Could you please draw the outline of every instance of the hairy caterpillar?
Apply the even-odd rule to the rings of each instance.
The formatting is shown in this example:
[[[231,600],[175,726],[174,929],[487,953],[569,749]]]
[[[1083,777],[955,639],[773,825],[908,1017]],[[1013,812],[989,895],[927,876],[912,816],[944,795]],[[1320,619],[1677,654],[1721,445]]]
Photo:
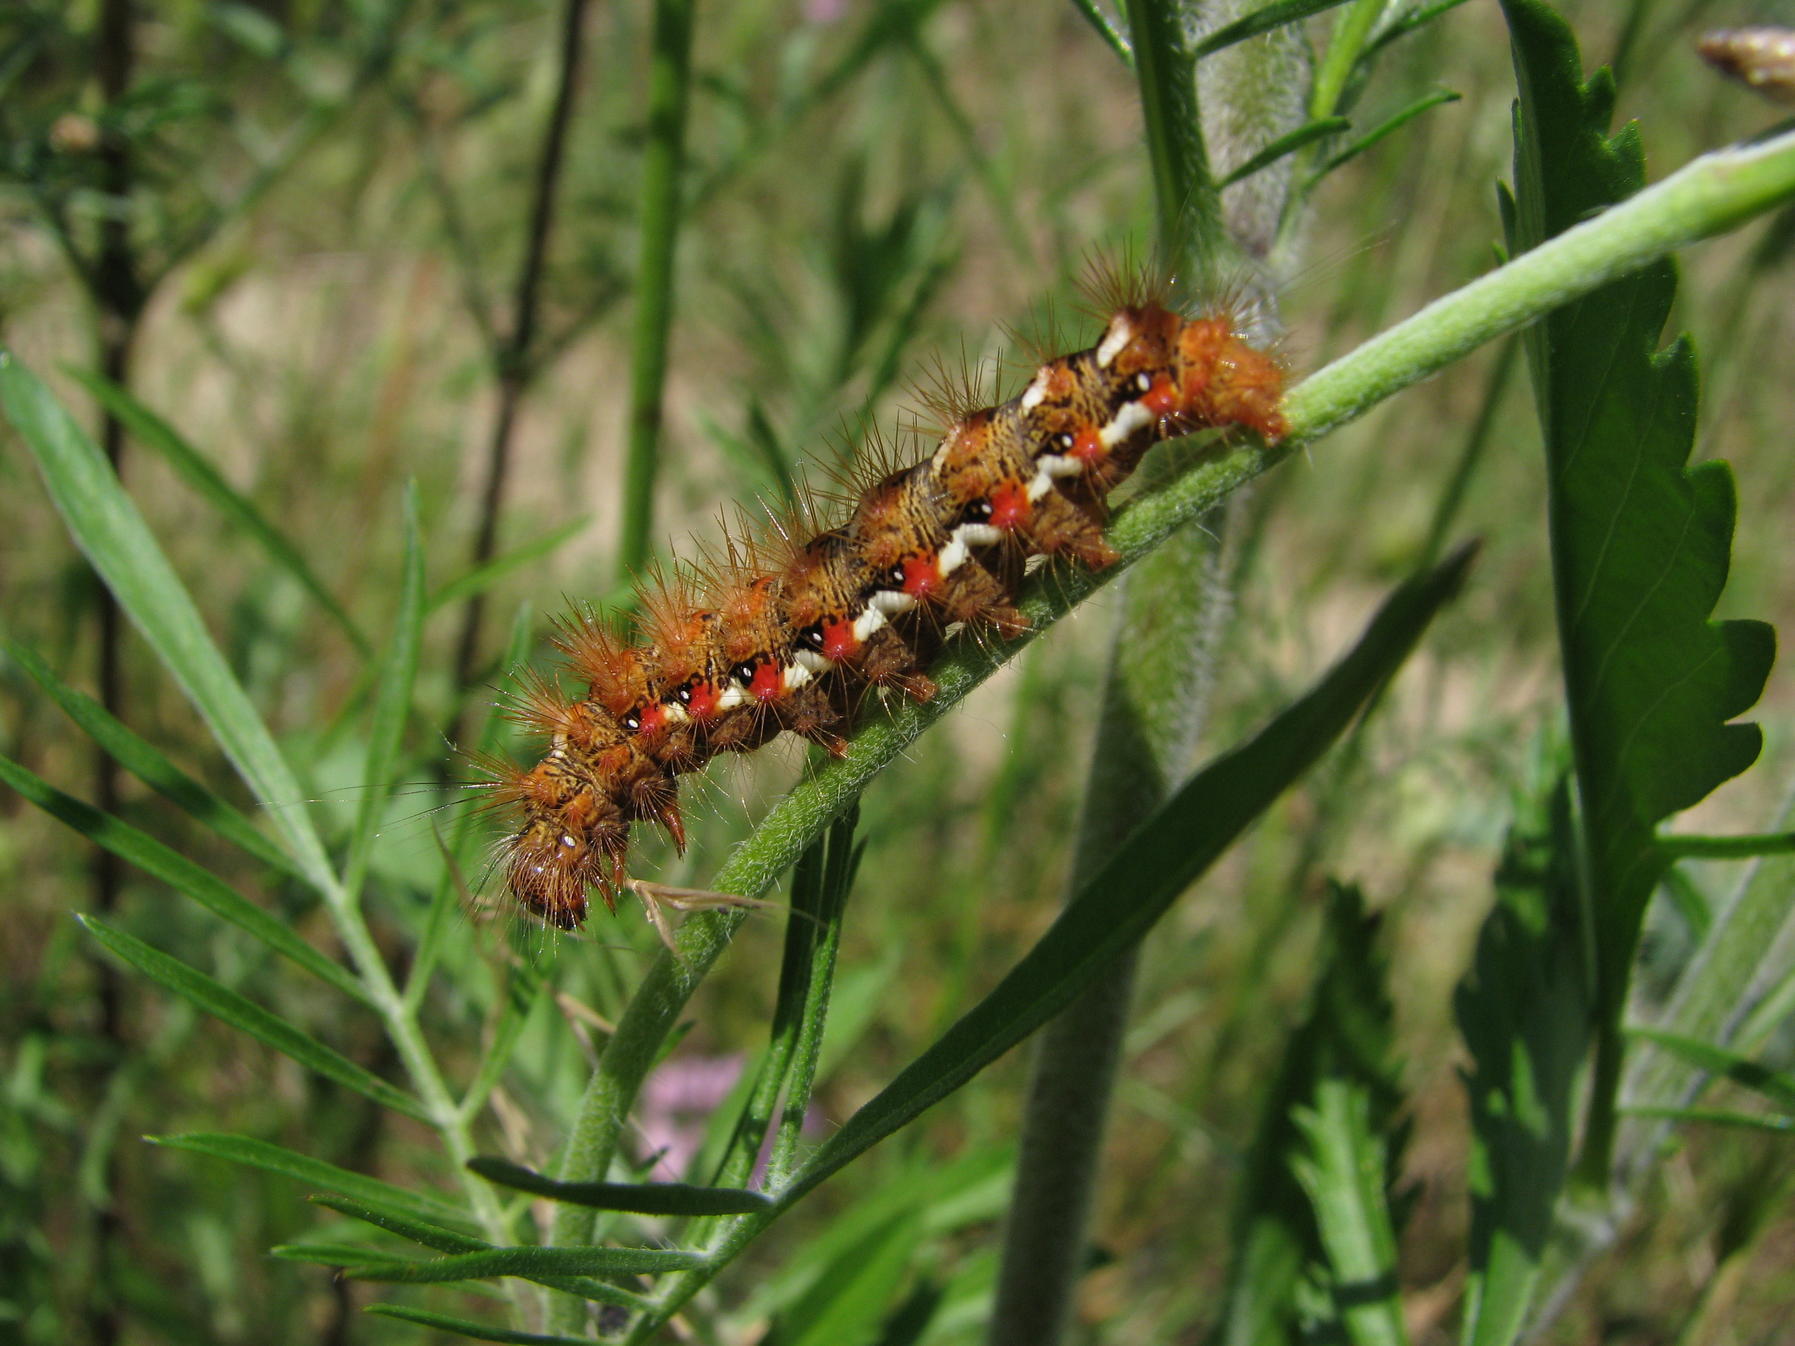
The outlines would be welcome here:
[[[677,571],[647,588],[633,632],[624,632],[589,610],[561,621],[554,641],[587,691],[572,699],[542,673],[525,674],[505,713],[547,740],[546,756],[528,769],[486,760],[488,797],[522,815],[499,845],[508,887],[527,911],[564,930],[583,923],[591,889],[614,911],[618,893],[635,885],[659,924],[653,898],[625,877],[630,828],[638,820],[658,825],[683,849],[677,778],[720,753],[748,751],[787,731],[838,753],[867,695],[886,688],[925,701],[936,690],[926,670],[949,634],[961,625],[1014,635],[1027,625],[1013,601],[1030,557],[1062,557],[1098,569],[1119,559],[1105,539],[1109,497],[1155,442],[1209,428],[1250,430],[1271,443],[1281,437],[1284,370],[1277,353],[1251,341],[1230,304],[1185,313],[1169,305],[1166,285],[1116,270],[1091,287],[1108,320],[1096,346],[1042,363],[1020,395],[996,407],[952,407],[934,453],[912,464],[874,463],[850,485],[846,507],[832,524],[814,504],[796,507],[757,532],[726,537],[703,581]]]

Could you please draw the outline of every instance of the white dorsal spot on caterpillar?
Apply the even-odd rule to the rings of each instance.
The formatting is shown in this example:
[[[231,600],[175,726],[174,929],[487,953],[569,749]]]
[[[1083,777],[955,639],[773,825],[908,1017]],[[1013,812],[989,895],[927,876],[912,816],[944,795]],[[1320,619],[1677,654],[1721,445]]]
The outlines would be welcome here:
[[[1124,405],[1111,420],[1098,431],[1099,439],[1105,449],[1110,449],[1130,439],[1140,431],[1157,422],[1159,418],[1151,412],[1140,402],[1131,402]]]
[[[1100,369],[1107,369],[1133,339],[1135,334],[1133,325],[1125,312],[1116,315],[1104,337],[1096,349],[1095,361]]]
[[[880,605],[875,602],[871,602],[853,619],[852,628],[855,639],[863,644],[879,631],[888,625],[888,618]],[[909,597],[906,595],[894,595],[894,597]]]

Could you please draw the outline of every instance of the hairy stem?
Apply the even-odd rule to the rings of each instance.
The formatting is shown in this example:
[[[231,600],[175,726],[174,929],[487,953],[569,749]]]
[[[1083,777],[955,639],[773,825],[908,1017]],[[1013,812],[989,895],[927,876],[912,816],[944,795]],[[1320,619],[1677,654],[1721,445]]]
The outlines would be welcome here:
[[[1187,527],[1130,574],[1111,661],[1066,897],[1077,896],[1110,859],[1118,840],[1161,805],[1187,770],[1208,698],[1215,653],[1231,611],[1229,577],[1231,554],[1222,539],[1226,509]],[[988,1340],[995,1346],[1049,1346],[1063,1338],[1086,1249],[1104,1129],[1130,1011],[1139,949],[1136,945],[1042,1031],[1024,1108],[1019,1156]]]

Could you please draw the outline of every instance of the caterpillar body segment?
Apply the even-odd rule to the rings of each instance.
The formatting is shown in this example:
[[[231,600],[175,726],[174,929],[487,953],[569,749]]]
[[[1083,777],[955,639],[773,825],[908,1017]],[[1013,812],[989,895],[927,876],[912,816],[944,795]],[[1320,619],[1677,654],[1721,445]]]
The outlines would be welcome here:
[[[1271,443],[1283,436],[1284,367],[1278,355],[1249,340],[1227,312],[1186,316],[1111,276],[1114,306],[1095,346],[1044,362],[1017,396],[996,407],[968,408],[941,394],[932,403],[953,413],[936,447],[916,462],[882,460],[846,486],[846,506],[832,516],[810,498],[759,532],[728,530],[705,575],[677,568],[646,585],[634,633],[626,635],[592,612],[579,612],[558,624],[555,641],[587,692],[574,700],[541,675],[527,676],[506,711],[547,739],[547,753],[532,769],[494,769],[493,797],[521,815],[500,845],[508,885],[525,909],[562,929],[582,924],[591,888],[613,909],[619,892],[655,890],[625,876],[629,830],[636,821],[660,825],[683,847],[677,779],[721,753],[750,751],[786,731],[840,753],[867,697],[890,692],[926,702],[937,690],[927,671],[954,628],[965,627],[1013,637],[1028,624],[1015,602],[1026,564],[1033,556],[1064,557],[1097,570],[1120,559],[1106,538],[1110,496],[1155,442],[1209,428],[1249,430]]]

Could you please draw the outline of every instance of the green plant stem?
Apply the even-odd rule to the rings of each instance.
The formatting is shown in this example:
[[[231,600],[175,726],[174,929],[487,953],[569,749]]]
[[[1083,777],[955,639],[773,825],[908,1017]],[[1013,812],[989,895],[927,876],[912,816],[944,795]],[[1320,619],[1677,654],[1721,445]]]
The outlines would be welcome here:
[[[1307,438],[1319,437],[1382,399],[1432,373],[1497,335],[1519,328],[1558,307],[1687,244],[1734,227],[1795,195],[1795,133],[1787,132],[1756,143],[1725,148],[1699,157],[1661,182],[1540,245],[1434,303],[1345,356],[1291,390],[1285,413]]]
[[[1316,72],[1309,96],[1309,111],[1311,119],[1330,117],[1339,112],[1346,87],[1377,22],[1388,6],[1388,0],[1356,0],[1338,17],[1324,56]]]
[[[676,247],[683,217],[682,181],[695,0],[655,0],[647,118],[648,140],[644,158],[640,244],[635,292],[636,302],[619,567],[624,579],[640,572],[649,555],[673,298]]]
[[[1152,172],[1158,239],[1162,248],[1171,250],[1167,260],[1214,262],[1213,252],[1224,239],[1219,190],[1210,169],[1198,114],[1194,59],[1185,44],[1181,7],[1159,0],[1126,0],[1125,7],[1135,65],[1149,162]]]
[[[358,906],[342,883],[333,876],[319,890],[336,932],[366,990],[369,999],[443,1145],[465,1195],[489,1242],[506,1245],[514,1241],[509,1223],[490,1185],[466,1170],[467,1161],[475,1156],[469,1122],[447,1085],[411,1008],[397,987]]]
[[[1556,237],[1449,295],[1296,385],[1284,401],[1290,435],[1276,447],[1243,441],[1223,445],[1200,465],[1118,512],[1109,536],[1124,562],[1101,574],[1057,571],[1031,586],[1020,604],[1034,625],[1023,639],[1005,643],[962,642],[934,669],[939,694],[925,705],[907,705],[860,728],[844,757],[826,765],[780,800],[712,880],[714,889],[747,897],[762,896],[811,840],[923,731],[1072,606],[1242,485],[1325,433],[1346,424],[1401,389],[1430,376],[1470,350],[1685,244],[1734,226],[1795,193],[1795,132],[1753,146],[1725,149],[1701,157],[1653,188]],[[650,1065],[687,1001],[747,915],[737,909],[697,913],[675,935],[676,952],[658,957],[616,1026],[585,1092],[556,1175],[567,1181],[601,1181],[610,1165],[620,1128]],[[564,1208],[556,1217],[555,1243],[582,1243],[591,1239],[592,1212]]]

